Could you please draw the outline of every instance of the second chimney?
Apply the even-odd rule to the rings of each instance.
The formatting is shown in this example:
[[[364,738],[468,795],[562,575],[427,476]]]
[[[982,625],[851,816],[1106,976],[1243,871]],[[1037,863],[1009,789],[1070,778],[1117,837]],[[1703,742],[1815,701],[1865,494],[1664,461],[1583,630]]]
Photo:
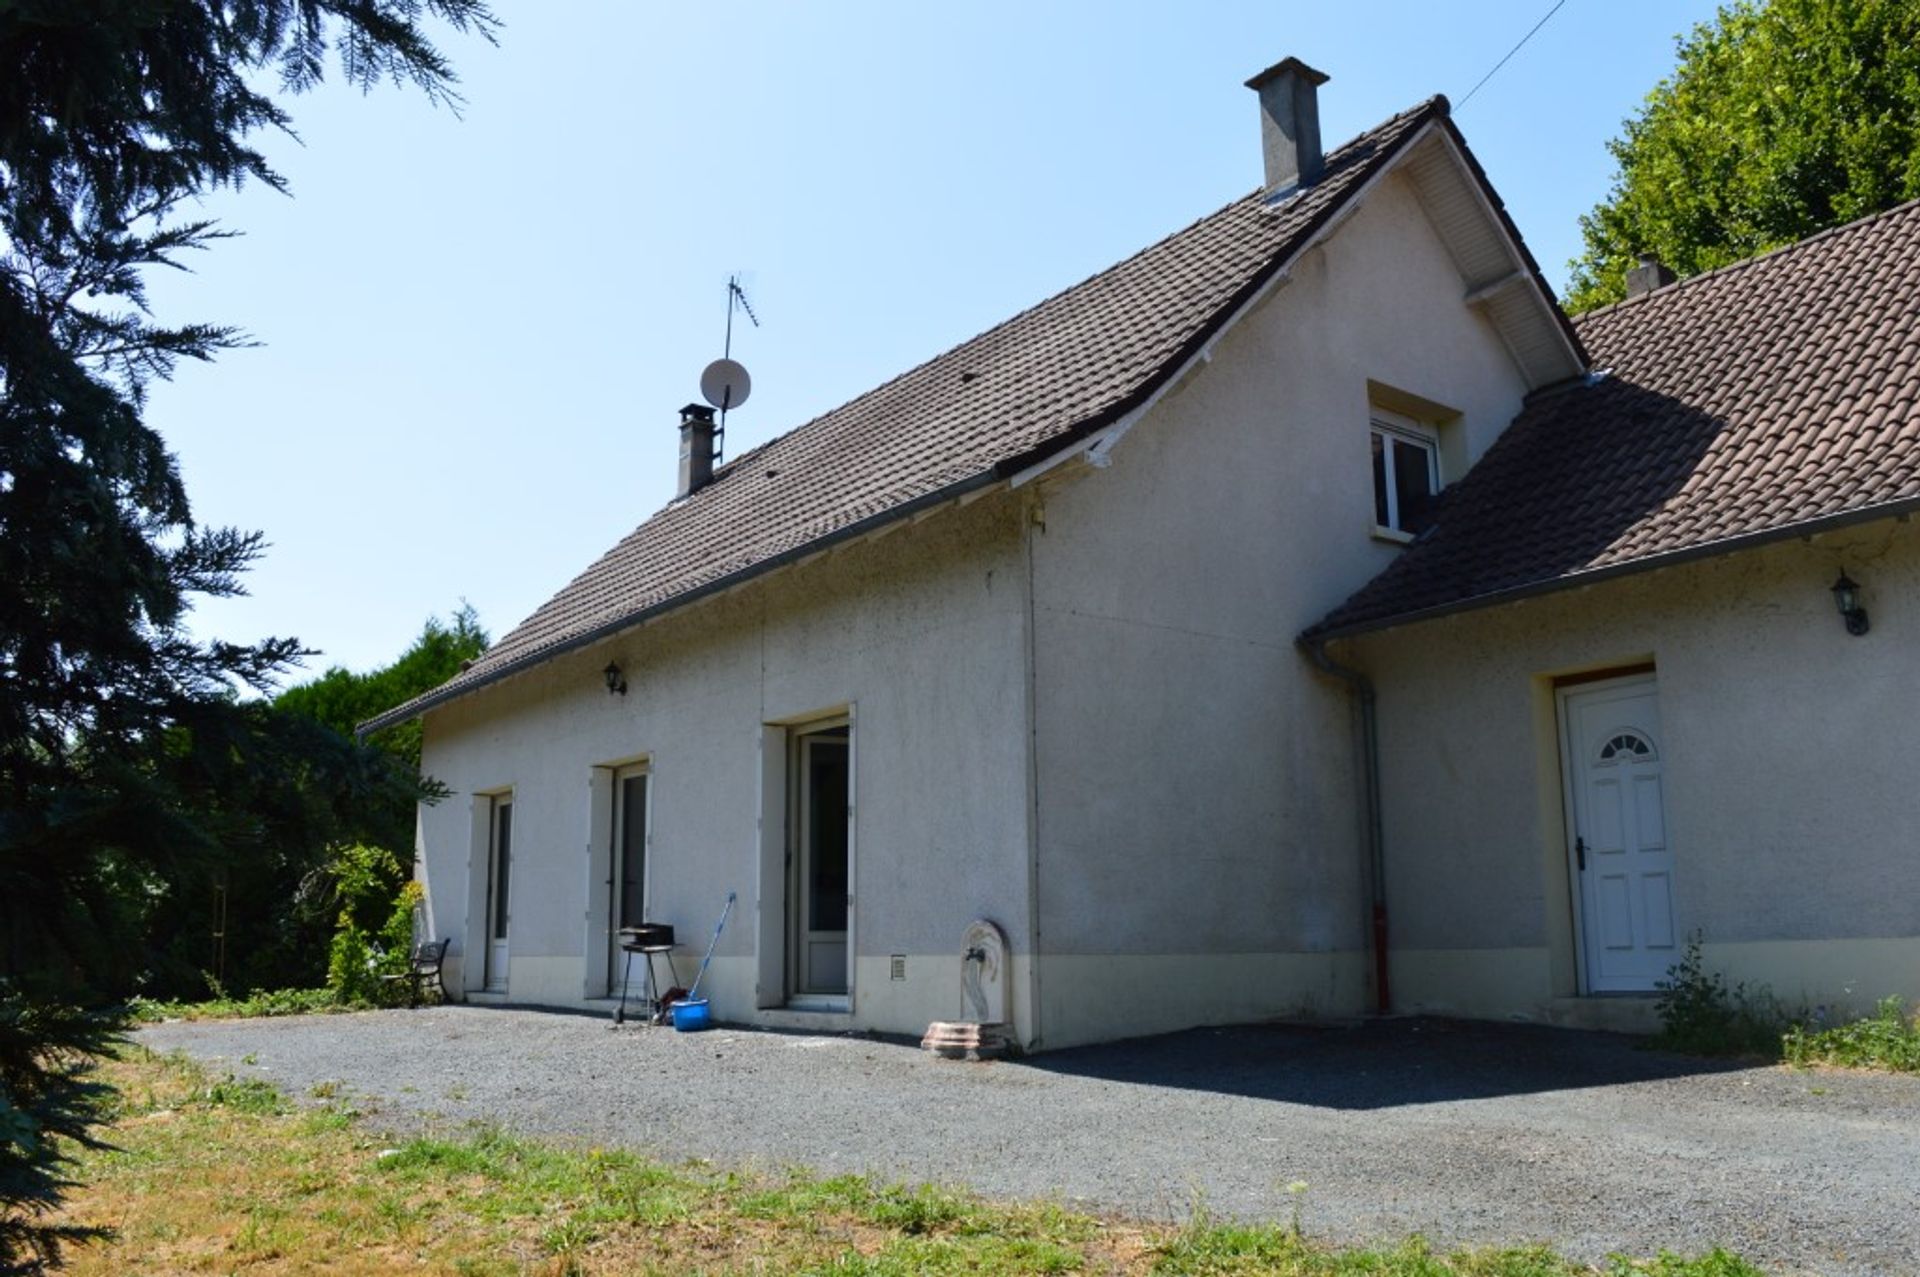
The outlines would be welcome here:
[[[685,497],[705,486],[712,478],[714,462],[716,429],[713,408],[702,405],[690,404],[681,409],[678,496]]]
[[[1652,253],[1643,253],[1638,255],[1636,266],[1629,268],[1626,277],[1626,296],[1633,299],[1675,282],[1676,278],[1674,272],[1662,264],[1657,255]]]
[[[1317,88],[1330,77],[1291,56],[1261,72],[1245,83],[1259,95],[1266,192],[1270,197],[1287,194],[1298,188],[1310,187],[1325,172],[1317,105]]]

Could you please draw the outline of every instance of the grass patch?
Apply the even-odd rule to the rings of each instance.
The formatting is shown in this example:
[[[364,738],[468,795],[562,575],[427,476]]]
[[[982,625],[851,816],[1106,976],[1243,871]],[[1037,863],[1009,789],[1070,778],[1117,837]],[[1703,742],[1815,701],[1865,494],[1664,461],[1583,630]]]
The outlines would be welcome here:
[[[1762,1277],[1761,1270],[1720,1249],[1694,1259],[1665,1253],[1649,1261],[1618,1257],[1601,1269],[1571,1262],[1544,1248],[1533,1247],[1435,1252],[1424,1238],[1416,1236],[1389,1250],[1357,1249],[1335,1250],[1319,1246],[1289,1227],[1241,1224],[1217,1220],[1201,1210],[1179,1234],[1159,1247],[1152,1273],[1175,1277],[1221,1277],[1238,1274],[1289,1277],[1587,1277],[1601,1273],[1609,1277]]]
[[[332,989],[321,988],[262,991],[238,998],[222,997],[196,1002],[157,1000],[135,997],[127,1003],[129,1018],[137,1023],[155,1023],[168,1020],[189,1020],[270,1017],[370,1009],[370,1004],[341,1001]]]
[[[1920,1073],[1920,1016],[1908,1013],[1901,998],[1892,996],[1880,1002],[1875,1015],[1825,1029],[1802,1025],[1791,1026],[1782,1037],[1782,1053],[1787,1062],[1802,1067],[1820,1065]]]
[[[211,1073],[181,1056],[161,1056],[136,1047],[104,1066],[119,1098],[106,1149],[80,1152],[79,1188],[64,1208],[64,1221],[110,1225],[113,1238],[71,1251],[68,1272],[278,1272],[510,1274],[762,1272],[901,1277],[920,1274],[1047,1273],[1374,1275],[1378,1277],[1567,1277],[1640,1273],[1669,1277],[1750,1277],[1758,1271],[1724,1254],[1587,1268],[1538,1250],[1437,1254],[1417,1238],[1389,1251],[1333,1249],[1302,1237],[1291,1222],[1249,1226],[1198,1215],[1182,1229],[1102,1219],[1046,1203],[993,1203],[945,1187],[884,1184],[864,1177],[733,1173],[701,1163],[667,1164],[624,1151],[524,1140],[499,1129],[479,1128],[388,1144],[344,1107],[297,1108],[264,1082]]]

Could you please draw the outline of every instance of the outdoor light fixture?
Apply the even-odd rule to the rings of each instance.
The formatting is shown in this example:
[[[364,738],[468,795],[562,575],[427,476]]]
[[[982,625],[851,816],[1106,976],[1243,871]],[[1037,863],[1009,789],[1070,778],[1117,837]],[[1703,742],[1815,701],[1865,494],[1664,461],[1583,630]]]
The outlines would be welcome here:
[[[603,675],[606,687],[610,695],[618,695],[623,696],[628,692],[627,684],[620,666],[615,662],[610,662],[603,671]]]
[[[1847,632],[1854,636],[1865,635],[1869,629],[1869,618],[1859,599],[1859,586],[1843,571],[1831,588],[1839,613],[1844,619]]]

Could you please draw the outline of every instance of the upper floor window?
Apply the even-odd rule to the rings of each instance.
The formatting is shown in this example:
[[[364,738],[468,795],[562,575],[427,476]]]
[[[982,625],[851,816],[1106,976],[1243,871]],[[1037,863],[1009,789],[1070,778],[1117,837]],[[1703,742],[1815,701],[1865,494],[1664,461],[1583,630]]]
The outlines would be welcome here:
[[[1440,447],[1437,432],[1427,425],[1375,408],[1371,425],[1371,445],[1375,533],[1388,539],[1409,540],[1429,526],[1440,487],[1439,459]]]

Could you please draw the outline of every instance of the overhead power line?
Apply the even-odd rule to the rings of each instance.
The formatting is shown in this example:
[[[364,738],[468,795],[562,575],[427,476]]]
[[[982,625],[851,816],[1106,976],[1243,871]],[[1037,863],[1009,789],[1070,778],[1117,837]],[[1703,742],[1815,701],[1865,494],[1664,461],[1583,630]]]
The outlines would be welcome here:
[[[1557,0],[1547,12],[1473,87],[1453,109],[1461,110],[1485,84],[1555,15],[1565,4],[1567,0]]]

